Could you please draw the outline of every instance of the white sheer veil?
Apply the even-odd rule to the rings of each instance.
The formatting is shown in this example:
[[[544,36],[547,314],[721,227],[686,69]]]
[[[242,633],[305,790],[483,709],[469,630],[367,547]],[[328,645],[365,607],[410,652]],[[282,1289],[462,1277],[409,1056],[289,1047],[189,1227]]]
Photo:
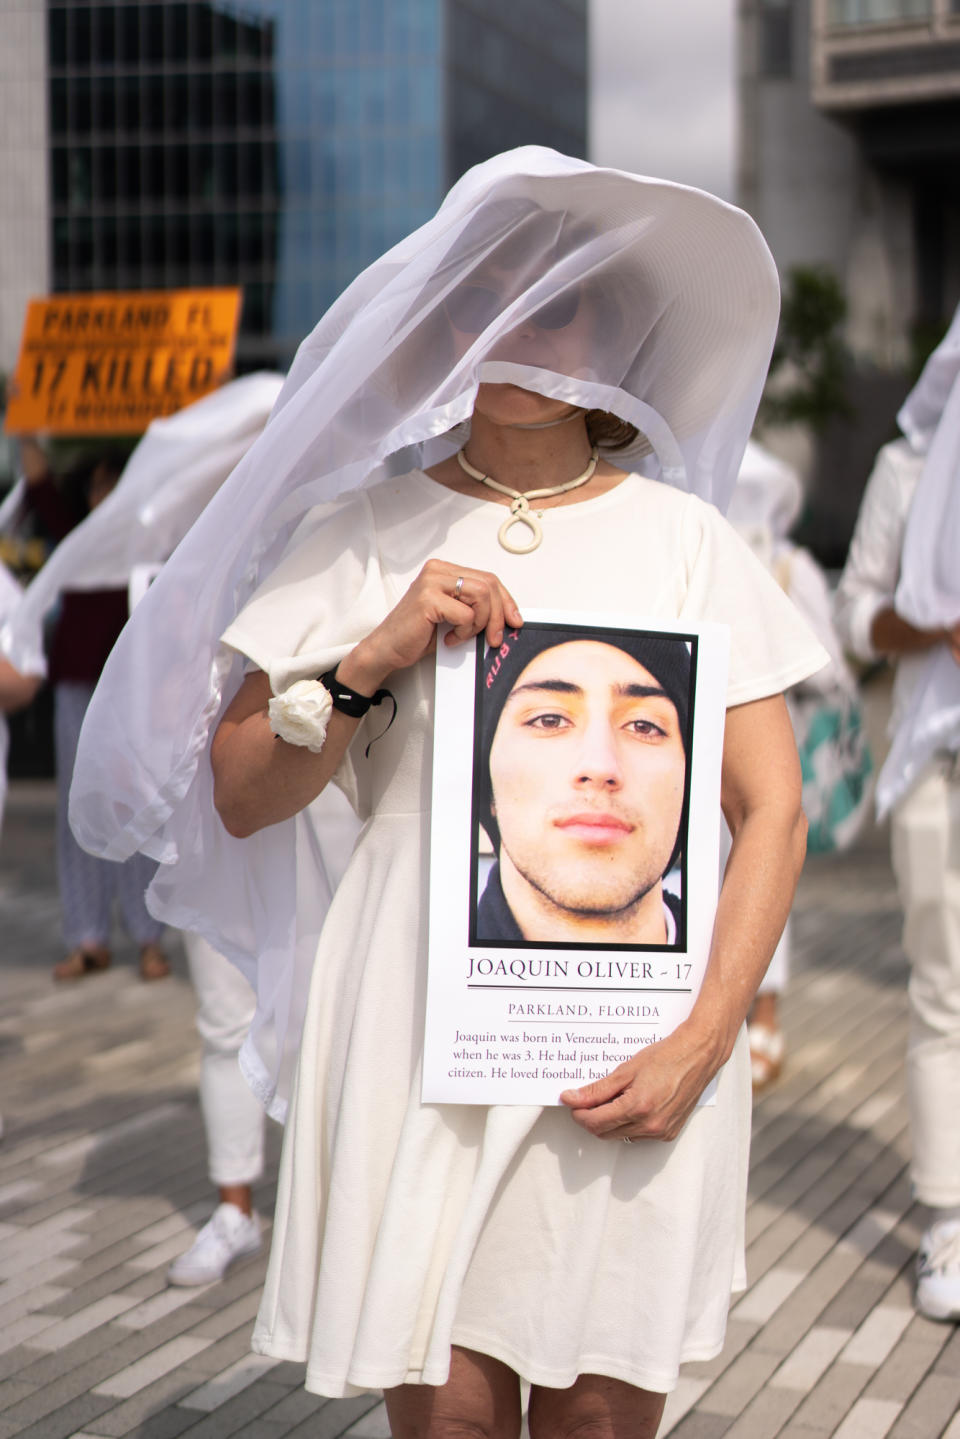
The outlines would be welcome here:
[[[29,585],[16,612],[0,617],[0,651],[21,673],[46,675],[43,622],[64,590],[125,589],[138,567],[155,567],[165,561],[264,425],[281,388],[282,376],[260,371],[227,384],[174,415],[153,421],[132,453],[113,491],[60,542]]]
[[[140,605],[111,656],[83,726],[71,797],[71,824],[84,847],[119,860],[140,847],[162,861],[148,899],[155,914],[204,934],[243,968],[257,986],[260,1009],[243,1060],[248,1075],[274,1114],[281,1115],[298,1042],[298,1019],[321,916],[302,863],[311,843],[309,821],[302,816],[241,841],[230,837],[214,815],[206,748],[219,714],[241,681],[242,661],[218,642],[221,634],[276,562],[305,512],[363,483],[386,462],[428,465],[457,446],[449,432],[469,419],[479,382],[513,382],[582,406],[612,412],[641,430],[638,468],[725,506],[751,429],[775,334],[779,296],[775,264],[751,218],[703,191],[592,166],[538,147],[524,147],[479,165],[456,184],[434,218],[359,275],[303,342],[266,428],[203,513]]]
[[[958,307],[947,333],[930,358],[898,415],[898,423],[914,449],[927,455],[907,519],[895,608],[904,618],[922,630],[948,628],[960,622],[960,346],[960,311]],[[946,644],[938,644],[929,652],[878,779],[876,808],[882,817],[908,789],[937,750],[960,750],[960,669]]]

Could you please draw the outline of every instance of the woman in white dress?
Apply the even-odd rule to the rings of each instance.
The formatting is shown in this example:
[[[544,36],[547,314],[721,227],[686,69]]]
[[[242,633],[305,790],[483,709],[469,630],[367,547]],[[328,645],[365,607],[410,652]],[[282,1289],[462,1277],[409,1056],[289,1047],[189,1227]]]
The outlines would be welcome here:
[[[307,1362],[307,1387],[332,1396],[382,1387],[395,1437],[518,1434],[521,1380],[531,1383],[530,1433],[652,1437],[680,1362],[718,1353],[731,1289],[743,1284],[742,1233],[749,1123],[749,1068],[742,1024],[787,912],[803,853],[799,769],[781,691],[823,662],[818,644],[706,498],[726,499],[746,440],[776,325],[776,281],[768,253],[749,219],[710,197],[530,149],[498,158],[464,177],[432,223],[359,278],[303,348],[263,441],[234,475],[232,504],[183,547],[199,566],[242,508],[250,544],[217,568],[221,645],[193,704],[188,765],[154,764],[150,779],[107,778],[88,745],[74,811],[88,841],[118,847],[140,826],[168,867],[155,884],[154,904],[180,921],[229,894],[219,945],[238,959],[260,916],[260,1001],[274,1000],[273,1065],[282,1075],[292,1047],[276,998],[308,983],[303,1040],[284,1151],[271,1265],[253,1345],[263,1353]],[[434,647],[440,625],[450,645],[482,635],[495,646],[531,605],[636,613],[638,620],[728,623],[732,639],[722,803],[733,837],[705,982],[689,1019],[663,1041],[554,1106],[423,1105],[418,1095],[424,1000]],[[332,779],[350,794],[366,825],[320,935],[302,915],[311,900],[309,858],[294,843],[299,814]],[[427,467],[365,479],[379,459],[418,443]],[[114,685],[99,712],[124,754],[151,750],[113,720]],[[226,830],[210,829],[202,740],[211,729],[214,800]],[[540,496],[512,527],[499,486]],[[266,1090],[264,1045],[247,1065]],[[583,773],[583,785],[615,786],[615,774]],[[696,1104],[716,1076],[717,1103]],[[271,520],[254,482],[271,487]],[[308,428],[322,443],[296,448]],[[260,878],[240,882],[244,859]],[[610,443],[629,446],[629,469]]]

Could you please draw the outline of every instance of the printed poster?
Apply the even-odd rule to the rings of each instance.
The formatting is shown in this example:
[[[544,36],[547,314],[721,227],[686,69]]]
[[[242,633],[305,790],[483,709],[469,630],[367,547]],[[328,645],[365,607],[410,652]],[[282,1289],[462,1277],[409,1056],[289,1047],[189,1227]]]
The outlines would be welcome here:
[[[213,391],[231,376],[242,294],[235,286],[208,289],[64,294],[32,299],[27,304],[19,356],[9,383],[4,427],[7,432],[88,435],[141,434],[152,420],[172,414]]]
[[[730,632],[717,624],[675,630],[621,616],[536,611],[493,652],[481,637],[467,646],[438,646],[430,874],[429,965],[422,1095],[424,1102],[557,1104],[561,1092],[603,1076],[644,1047],[664,1037],[689,1014],[705,972],[718,893],[720,782]]]

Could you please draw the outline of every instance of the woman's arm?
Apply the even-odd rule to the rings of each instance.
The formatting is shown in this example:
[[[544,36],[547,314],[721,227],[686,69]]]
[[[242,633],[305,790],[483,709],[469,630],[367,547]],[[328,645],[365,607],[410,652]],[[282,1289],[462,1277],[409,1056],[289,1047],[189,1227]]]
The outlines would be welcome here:
[[[902,617],[891,604],[876,611],[871,624],[870,637],[874,649],[881,654],[897,656],[925,651],[938,643],[949,643],[955,660],[960,661],[960,624],[933,630],[920,629]]]
[[[25,675],[18,671],[6,659],[0,659],[0,712],[11,713],[22,708],[31,702],[43,681],[39,675]]]
[[[248,675],[221,720],[211,748],[215,805],[229,833],[241,838],[296,814],[321,793],[340,763],[360,721],[335,710],[331,713],[322,750],[318,754],[276,738],[270,727],[267,707],[272,691],[263,671]],[[373,695],[394,672],[414,665],[434,648],[438,623],[453,625],[445,641],[453,645],[485,632],[489,645],[501,644],[505,625],[520,626],[523,620],[511,595],[492,574],[431,559],[392,612],[337,665],[337,674],[345,685],[364,695]]]
[[[709,960],[701,990],[689,1018],[664,1040],[644,1050],[599,1081],[560,1096],[578,1123],[599,1137],[673,1139],[679,1134],[708,1082],[728,1058],[786,921],[804,858],[806,825],[801,806],[801,779],[795,741],[782,695],[735,707],[727,712],[722,771],[722,808],[734,839],[719,898]]]

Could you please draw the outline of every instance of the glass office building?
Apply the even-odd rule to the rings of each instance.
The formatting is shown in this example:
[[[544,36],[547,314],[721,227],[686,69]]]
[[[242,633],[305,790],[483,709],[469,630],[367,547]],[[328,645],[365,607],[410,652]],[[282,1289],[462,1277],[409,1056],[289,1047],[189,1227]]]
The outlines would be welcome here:
[[[334,298],[364,266],[429,216],[452,181],[473,163],[514,144],[541,143],[582,156],[586,147],[587,0],[194,0],[143,1],[50,0],[47,5],[53,290],[75,290],[242,284],[245,298],[237,367],[287,366],[299,341]]]

